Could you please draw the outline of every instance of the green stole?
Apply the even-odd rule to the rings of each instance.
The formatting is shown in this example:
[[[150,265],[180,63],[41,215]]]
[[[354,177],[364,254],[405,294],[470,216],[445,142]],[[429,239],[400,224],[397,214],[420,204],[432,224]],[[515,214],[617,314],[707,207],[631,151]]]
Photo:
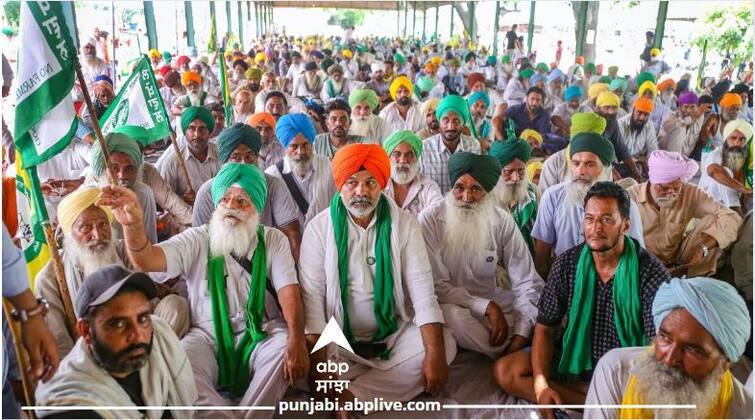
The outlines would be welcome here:
[[[228,389],[234,397],[241,397],[246,391],[250,381],[249,372],[249,360],[252,353],[258,343],[266,338],[266,334],[262,329],[262,322],[264,314],[266,289],[266,250],[263,225],[259,225],[257,231],[257,244],[252,257],[253,272],[249,281],[249,295],[246,308],[247,325],[239,344],[235,346],[235,334],[229,316],[229,311],[226,290],[225,258],[221,256],[209,256],[208,267],[208,283],[215,336],[216,359],[218,364],[218,388],[223,389]]]
[[[522,208],[520,208],[519,203],[516,203],[512,214],[515,221],[526,242],[531,254],[534,255],[534,242],[531,236],[531,230],[533,225],[537,210],[536,195],[531,185],[527,185],[527,194],[529,198],[529,202]]]
[[[578,375],[593,369],[592,347],[593,320],[595,305],[596,271],[591,251],[585,242],[577,264],[573,295],[567,319],[568,323],[563,339],[563,354],[558,368],[559,372]],[[640,302],[638,253],[633,240],[624,236],[624,249],[615,272],[612,287],[612,297],[614,313],[614,320],[619,338],[622,347],[644,346],[647,342],[642,323],[642,307]]]
[[[372,338],[373,342],[379,342],[397,331],[397,323],[394,311],[393,282],[391,247],[390,239],[391,235],[391,221],[390,208],[386,198],[381,193],[376,210],[376,231],[375,252],[374,309],[378,330]],[[336,193],[331,201],[329,210],[333,225],[335,241],[338,255],[338,268],[343,314],[343,331],[350,344],[354,344],[354,337],[350,328],[348,311],[349,281],[348,216],[346,208],[342,201],[340,193]],[[386,349],[379,357],[385,360],[390,356],[390,349]]]
[[[202,91],[200,95],[200,102],[199,106],[204,106],[205,101],[207,97],[207,92]],[[188,94],[187,95],[184,99],[183,103],[184,107],[189,107],[193,106],[190,101]]]
[[[334,98],[342,93],[345,81],[342,81],[341,88],[336,94],[334,86],[332,80],[328,79],[326,82],[326,88],[328,95],[332,98]]]

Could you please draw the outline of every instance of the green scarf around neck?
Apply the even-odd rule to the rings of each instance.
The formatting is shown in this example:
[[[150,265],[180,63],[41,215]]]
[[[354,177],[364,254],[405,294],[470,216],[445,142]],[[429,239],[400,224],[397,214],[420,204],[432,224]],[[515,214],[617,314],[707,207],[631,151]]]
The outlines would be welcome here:
[[[334,82],[330,79],[329,78],[326,82],[326,87],[328,95],[332,98],[334,98],[338,96],[343,92],[344,82],[342,81],[341,87],[338,92],[335,91]]]
[[[563,338],[563,352],[559,367],[559,372],[577,375],[593,369],[592,346],[593,321],[595,305],[596,270],[591,251],[585,242],[577,264],[573,295],[569,311],[567,328]],[[645,346],[647,341],[642,323],[642,308],[640,297],[638,253],[633,240],[624,236],[624,248],[614,275],[612,287],[612,297],[616,329],[622,347]]]
[[[218,387],[222,389],[228,389],[234,397],[240,397],[245,393],[250,381],[248,365],[250,357],[257,344],[266,338],[266,334],[262,329],[262,324],[265,306],[266,284],[266,249],[264,237],[264,229],[261,224],[257,229],[257,244],[252,257],[253,272],[249,281],[249,293],[246,308],[247,325],[239,344],[235,346],[235,335],[229,315],[229,310],[226,289],[225,257],[221,256],[209,256],[208,267],[208,287],[211,300],[211,306],[215,336],[216,358],[218,365]]]
[[[521,209],[518,202],[515,204],[512,215],[520,231],[521,232],[530,251],[531,255],[534,255],[534,242],[531,236],[531,232],[536,214],[537,210],[536,195],[532,186],[533,185],[527,185],[527,193],[529,200]]]
[[[373,342],[380,342],[398,330],[394,309],[392,260],[391,253],[391,221],[390,208],[386,198],[381,195],[376,209],[376,231],[375,252],[374,309],[378,330],[373,337]],[[330,203],[330,215],[332,220],[335,240],[338,256],[338,267],[343,313],[343,331],[350,344],[354,344],[354,337],[350,328],[348,311],[349,281],[348,212],[341,198],[340,193],[336,193]],[[391,353],[389,348],[380,355],[380,359],[387,359]]]

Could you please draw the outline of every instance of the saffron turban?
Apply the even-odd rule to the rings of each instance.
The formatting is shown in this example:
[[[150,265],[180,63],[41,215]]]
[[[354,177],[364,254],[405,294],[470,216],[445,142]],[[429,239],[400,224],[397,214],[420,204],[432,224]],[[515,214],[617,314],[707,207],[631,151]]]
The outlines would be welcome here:
[[[390,155],[397,146],[401,143],[406,143],[412,148],[416,157],[420,158],[423,148],[423,144],[421,139],[413,132],[409,130],[403,130],[395,132],[385,139],[383,143],[383,147],[388,154]]]
[[[647,81],[638,87],[638,96],[642,97],[645,92],[645,91],[649,90],[653,93],[653,97],[657,96],[657,89],[654,83],[650,81]]]
[[[570,101],[575,98],[581,98],[582,94],[582,91],[580,87],[575,85],[573,85],[566,88],[564,94],[564,98],[566,101]]]
[[[427,62],[423,68],[423,72],[426,73],[433,73],[437,71],[437,67],[434,63],[430,62],[428,64]]]
[[[255,152],[258,155],[261,147],[261,137],[258,131],[250,126],[243,123],[235,123],[230,127],[226,128],[219,134],[216,142],[218,147],[218,154],[222,163],[227,162],[235,148],[240,144],[244,144]]]
[[[378,104],[378,98],[375,92],[371,89],[354,89],[350,94],[348,98],[349,105],[353,110],[360,102],[366,102],[372,111],[377,108]]]
[[[724,128],[722,133],[724,141],[735,131],[739,131],[748,139],[752,138],[753,132],[752,125],[744,120],[738,119],[729,122]]]
[[[633,105],[636,110],[647,113],[652,113],[654,106],[654,102],[648,99],[643,97],[639,97],[639,98],[635,100],[634,105]]]
[[[287,147],[299,133],[311,144],[315,142],[316,130],[311,120],[306,114],[300,113],[296,113],[294,114],[287,114],[280,117],[275,126],[276,137],[283,147]]]
[[[390,176],[390,160],[387,154],[380,145],[374,144],[349,144],[338,150],[334,156],[332,161],[333,179],[339,191],[349,178],[356,173],[362,170],[368,170],[376,180],[382,189],[385,188],[387,182]]]
[[[202,76],[197,72],[196,72],[188,70],[182,73],[181,77],[181,81],[184,86],[188,86],[189,83],[193,81],[194,82],[198,84],[202,84]]]
[[[582,152],[589,152],[593,153],[599,157],[603,165],[610,165],[615,157],[613,144],[610,141],[598,134],[590,132],[584,132],[576,135],[571,141],[569,147],[570,153],[569,157],[572,158],[574,154]]]
[[[676,87],[676,82],[672,79],[668,78],[658,83],[657,88],[660,91],[664,91],[670,88],[671,89],[675,89]]]
[[[725,93],[721,98],[719,104],[721,107],[738,106],[742,106],[742,100],[741,96],[735,93]]]
[[[452,186],[463,175],[468,174],[478,181],[486,192],[490,192],[496,185],[500,176],[501,167],[497,160],[490,156],[476,154],[468,152],[455,152],[449,160],[448,165],[450,179]]]
[[[736,362],[744,352],[752,327],[750,316],[744,301],[734,287],[723,281],[710,278],[698,277],[683,279],[675,278],[666,283],[661,284],[655,296],[652,307],[652,312],[656,331],[660,328],[662,321],[675,309],[683,308],[702,325],[705,329],[716,341],[729,361]]]
[[[489,154],[498,161],[501,167],[505,167],[517,158],[525,164],[531,158],[531,149],[528,142],[522,139],[509,139],[505,141],[497,141],[492,143]]]
[[[211,186],[211,194],[213,203],[217,206],[220,201],[231,186],[238,185],[248,194],[258,213],[261,213],[266,201],[268,192],[265,178],[262,171],[255,165],[239,163],[229,163],[224,165],[213,179]]]
[[[700,167],[695,160],[686,157],[678,153],[661,150],[655,150],[650,155],[648,161],[648,171],[649,179],[652,184],[666,184],[680,180],[687,182],[694,177]]]
[[[405,87],[409,92],[413,92],[413,85],[411,81],[407,77],[402,75],[394,79],[389,88],[391,98],[395,101],[397,92],[401,86]]]
[[[276,125],[275,119],[273,115],[267,112],[258,112],[253,114],[248,118],[247,122],[250,126],[254,127],[262,123],[266,124],[273,129],[275,129]]]
[[[542,136],[538,131],[531,129],[525,129],[520,133],[519,138],[528,141],[530,137],[531,138],[535,138],[535,139],[538,143],[538,144],[542,145],[543,141],[543,137]]]
[[[423,102],[420,108],[420,109],[421,114],[424,118],[431,110],[434,114],[440,102],[440,98],[430,98]]]
[[[141,150],[137,142],[124,133],[112,132],[105,137],[105,143],[109,153],[123,153],[130,157],[136,169],[140,167],[143,159]],[[92,147],[91,152],[91,165],[94,176],[99,178],[106,170],[106,165],[100,144],[99,142],[95,142]]]
[[[590,99],[597,98],[601,93],[609,90],[609,85],[604,83],[593,83],[588,89],[588,96]]]
[[[620,100],[617,95],[610,91],[606,90],[599,94],[596,99],[596,106],[611,106],[620,107]]]
[[[181,127],[184,132],[188,129],[188,127],[194,120],[199,119],[206,124],[208,131],[212,132],[215,127],[214,119],[211,113],[207,108],[199,106],[194,107],[188,107],[184,109],[181,115]]]
[[[102,206],[97,206],[95,204],[99,197],[101,192],[100,188],[93,186],[83,186],[64,197],[57,206],[57,213],[58,223],[62,230],[64,235],[68,235],[71,231],[73,225],[81,214],[91,206],[95,206],[105,212],[109,222],[112,222],[113,218],[112,212],[108,207]]]
[[[455,112],[465,125],[471,121],[471,117],[468,104],[461,96],[455,95],[446,95],[440,102],[436,110],[436,116],[439,121],[449,112]]]
[[[537,171],[542,171],[543,167],[543,162],[539,161],[534,161],[529,163],[526,167],[526,175],[529,182],[534,183],[534,178]]]
[[[476,83],[481,82],[485,83],[485,78],[483,74],[478,72],[473,72],[475,73],[470,73],[467,79],[467,85],[468,89],[472,89]]]
[[[698,104],[699,100],[698,96],[694,93],[689,91],[688,92],[684,92],[679,95],[678,100],[679,105],[693,104],[694,105]]]
[[[628,87],[628,83],[626,79],[622,78],[617,78],[612,80],[609,84],[609,90],[613,92],[620,89],[623,91],[626,91]]]
[[[636,82],[637,86],[641,86],[644,83],[648,81],[652,82],[655,86],[656,80],[656,79],[653,73],[647,72],[641,72],[636,78]]]
[[[575,113],[572,117],[572,122],[570,132],[570,136],[573,138],[580,133],[588,132],[602,135],[606,128],[607,122],[603,117],[593,112],[588,112],[584,113]]]
[[[490,106],[490,100],[488,94],[484,91],[478,91],[470,94],[467,99],[468,105],[471,107],[477,102],[481,100],[485,103],[486,108]]]
[[[582,56],[577,56],[575,59],[575,63],[580,64],[578,65],[583,65],[584,63],[584,57]]]

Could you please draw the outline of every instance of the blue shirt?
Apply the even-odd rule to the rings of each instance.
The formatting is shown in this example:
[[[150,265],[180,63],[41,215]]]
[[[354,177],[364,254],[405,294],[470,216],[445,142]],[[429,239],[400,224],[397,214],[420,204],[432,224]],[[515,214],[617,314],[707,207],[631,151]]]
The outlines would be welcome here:
[[[526,102],[518,105],[515,105],[507,109],[506,114],[507,119],[512,119],[514,122],[516,135],[519,136],[521,132],[527,129],[532,129],[544,136],[551,131],[550,113],[541,108],[534,120],[530,120],[526,106]]]

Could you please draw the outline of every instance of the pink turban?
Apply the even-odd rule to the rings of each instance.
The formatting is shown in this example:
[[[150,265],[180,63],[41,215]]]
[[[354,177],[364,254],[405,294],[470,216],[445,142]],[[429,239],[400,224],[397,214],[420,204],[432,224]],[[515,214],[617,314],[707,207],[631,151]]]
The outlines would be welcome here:
[[[697,162],[678,153],[659,150],[651,152],[648,162],[649,174],[649,179],[652,184],[665,184],[673,182],[680,179],[684,182],[687,182],[694,177],[698,170],[698,166]]]

